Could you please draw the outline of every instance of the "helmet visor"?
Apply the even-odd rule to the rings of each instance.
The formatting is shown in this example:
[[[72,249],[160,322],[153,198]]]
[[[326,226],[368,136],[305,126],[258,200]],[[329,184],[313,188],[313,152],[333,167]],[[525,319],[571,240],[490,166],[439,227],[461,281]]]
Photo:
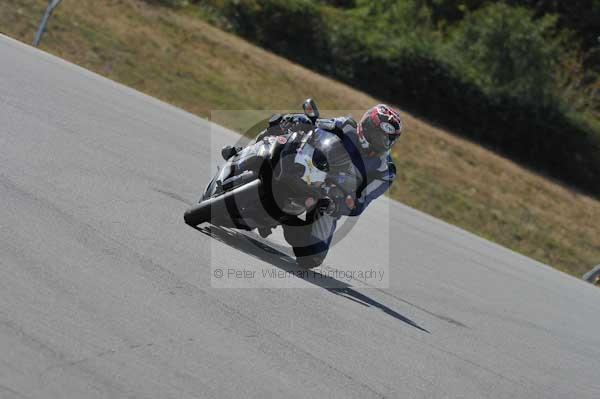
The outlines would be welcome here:
[[[369,148],[374,151],[379,152],[384,152],[390,149],[396,141],[400,136],[400,134],[382,134],[381,132],[368,138],[369,144]]]
[[[399,134],[393,133],[395,134],[387,134],[385,138],[387,140],[387,144],[386,144],[388,149],[392,147],[395,142],[400,136],[400,134]]]

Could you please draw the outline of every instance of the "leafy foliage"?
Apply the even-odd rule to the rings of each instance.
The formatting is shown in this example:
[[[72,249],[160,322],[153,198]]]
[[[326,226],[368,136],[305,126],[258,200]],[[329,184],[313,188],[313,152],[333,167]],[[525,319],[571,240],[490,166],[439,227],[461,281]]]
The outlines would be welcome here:
[[[539,14],[538,9],[480,0],[466,0],[459,3],[442,0],[355,0],[353,9],[333,1],[288,0],[209,0],[221,2],[220,10],[235,31],[248,39],[311,68],[356,86],[376,96],[434,120],[531,166],[542,170],[590,192],[600,194],[600,134],[597,123],[589,123],[591,111],[598,108],[600,81],[588,73],[574,72],[585,69],[578,46],[573,44],[573,35],[559,29],[561,17]]]
[[[451,48],[455,61],[466,75],[483,88],[491,92],[507,92],[519,97],[541,101],[547,100],[553,96],[554,82],[554,74],[564,52],[561,41],[552,35],[555,28],[556,17],[546,16],[538,20],[533,20],[533,12],[521,7],[514,8],[498,2],[468,15],[461,22],[455,31]]]
[[[184,7],[190,4],[190,0],[150,0],[148,1],[153,2],[161,4],[170,7]]]
[[[322,23],[319,10],[314,1],[308,0],[231,0],[224,3],[223,11],[236,32],[253,41],[276,52],[306,62],[317,62],[316,54],[325,54],[326,40],[320,33]]]

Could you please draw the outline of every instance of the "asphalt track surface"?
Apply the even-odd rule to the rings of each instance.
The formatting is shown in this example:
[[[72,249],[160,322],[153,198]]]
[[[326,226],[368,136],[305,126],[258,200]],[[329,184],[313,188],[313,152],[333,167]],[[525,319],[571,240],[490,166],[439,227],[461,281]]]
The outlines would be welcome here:
[[[353,284],[333,279],[334,288],[292,276],[287,284],[298,288],[217,289],[210,286],[213,265],[255,268],[266,266],[284,270],[291,261],[284,251],[270,253],[253,244],[255,235],[212,229],[195,230],[182,223],[182,212],[196,199],[217,165],[210,161],[213,148],[239,139],[236,135],[194,116],[6,37],[0,39],[0,398],[236,398],[240,397],[333,398],[600,398],[600,289],[397,203],[382,200],[370,207],[347,237],[333,249],[326,263],[333,268],[376,260],[389,248],[389,288],[351,288]],[[376,227],[387,222],[394,240]],[[275,248],[282,238],[276,233],[271,241]]]

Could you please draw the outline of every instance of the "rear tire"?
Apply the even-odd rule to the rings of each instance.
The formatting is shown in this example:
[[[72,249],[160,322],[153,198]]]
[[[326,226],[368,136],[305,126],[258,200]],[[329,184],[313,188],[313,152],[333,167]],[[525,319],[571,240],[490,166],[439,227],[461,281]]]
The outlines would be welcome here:
[[[313,256],[299,256],[295,259],[297,264],[301,269],[308,270],[318,267],[323,263],[325,256],[322,256],[317,255]]]

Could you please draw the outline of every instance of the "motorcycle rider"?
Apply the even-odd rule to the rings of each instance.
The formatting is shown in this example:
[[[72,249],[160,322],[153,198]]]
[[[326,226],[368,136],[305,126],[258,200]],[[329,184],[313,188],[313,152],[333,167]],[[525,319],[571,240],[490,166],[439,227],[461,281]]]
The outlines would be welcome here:
[[[378,104],[365,112],[358,123],[350,117],[341,117],[330,119],[318,119],[315,123],[317,128],[336,134],[341,140],[347,153],[351,158],[355,173],[360,175],[362,182],[354,195],[349,195],[345,198],[332,199],[321,204],[319,208],[309,213],[305,218],[311,222],[305,225],[282,225],[285,239],[292,247],[298,263],[302,268],[312,268],[320,265],[326,256],[340,216],[359,216],[371,202],[389,189],[395,177],[396,169],[389,151],[401,135],[403,126],[399,112],[384,104]],[[282,123],[293,124],[307,123],[302,120],[288,120],[284,117],[278,116],[270,121],[271,127]],[[222,149],[223,158],[227,159],[238,151],[238,148],[228,146]],[[257,141],[272,133],[268,129],[256,139]],[[258,231],[264,238],[270,233],[270,229]]]

